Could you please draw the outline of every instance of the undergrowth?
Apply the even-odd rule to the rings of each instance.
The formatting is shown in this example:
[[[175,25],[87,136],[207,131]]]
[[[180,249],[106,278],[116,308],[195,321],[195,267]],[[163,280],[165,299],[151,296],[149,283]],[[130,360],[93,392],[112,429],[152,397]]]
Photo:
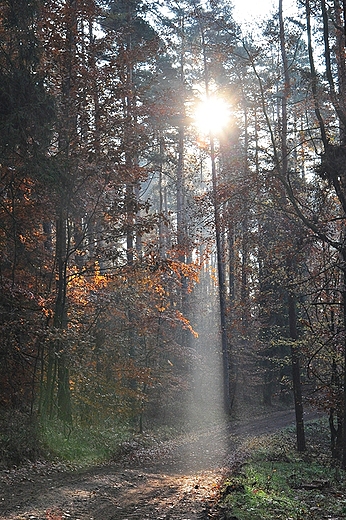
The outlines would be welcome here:
[[[221,518],[228,520],[297,520],[317,520],[331,518],[336,520],[346,517],[346,476],[330,457],[329,450],[327,424],[322,421],[315,421],[306,425],[307,451],[299,454],[295,449],[295,431],[291,428],[275,435],[261,437],[244,442],[239,454],[240,464],[232,460],[231,474],[224,484],[220,505],[222,513]]]
[[[91,426],[86,427],[76,426],[72,428],[68,428],[57,420],[45,422],[41,428],[41,439],[46,453],[50,459],[56,459],[63,462],[76,464],[80,467],[87,466],[109,460],[117,450],[120,445],[129,438],[130,434],[129,430],[126,425],[117,425],[113,427]]]
[[[121,423],[111,425],[92,426],[84,426],[76,425],[72,428],[57,420],[44,421],[36,416],[13,410],[9,412],[0,412],[0,469],[15,467],[39,460],[56,461],[80,467],[84,467],[103,462],[112,458],[122,444],[131,438],[133,434],[127,424]]]
[[[43,451],[40,440],[40,433],[36,417],[13,410],[9,412],[1,410],[0,413],[0,467],[8,467],[20,465],[27,460],[34,460],[42,456]]]
[[[148,432],[144,434],[135,434],[133,428],[126,422],[121,421],[98,425],[75,425],[71,427],[58,420],[44,420],[36,416],[20,412],[13,411],[0,413],[0,469],[12,468],[24,465],[29,462],[44,461],[59,463],[75,468],[83,468],[107,461],[119,461],[125,458],[130,459],[133,452],[142,455],[147,448],[152,447],[154,451],[160,452],[161,444],[177,435],[177,431],[163,427]]]

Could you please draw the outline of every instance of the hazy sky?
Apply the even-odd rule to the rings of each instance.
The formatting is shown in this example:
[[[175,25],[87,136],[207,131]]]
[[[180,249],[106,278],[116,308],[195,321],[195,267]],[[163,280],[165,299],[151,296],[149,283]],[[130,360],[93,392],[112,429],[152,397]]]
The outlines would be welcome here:
[[[269,15],[273,12],[277,11],[279,2],[278,0],[233,0],[234,10],[234,18],[239,23],[256,23],[261,19]],[[293,14],[295,4],[295,0],[283,0],[283,11],[286,16]]]
[[[233,0],[234,8],[234,17],[238,23],[247,22],[256,22],[256,19],[261,18],[267,14],[272,10],[273,0]]]

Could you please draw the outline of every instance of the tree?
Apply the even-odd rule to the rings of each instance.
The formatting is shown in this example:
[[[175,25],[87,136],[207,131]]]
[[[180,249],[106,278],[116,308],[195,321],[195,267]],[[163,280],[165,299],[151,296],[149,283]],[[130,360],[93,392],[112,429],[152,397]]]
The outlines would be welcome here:
[[[42,48],[37,37],[37,26],[40,13],[40,2],[28,1],[2,2],[0,24],[1,38],[0,75],[0,123],[1,127],[0,148],[1,202],[1,307],[1,329],[6,341],[2,344],[1,405],[28,408],[32,407],[39,345],[42,339],[45,320],[37,291],[39,272],[42,259],[42,238],[39,232],[49,195],[42,181],[42,174],[48,165],[47,153],[54,116],[54,102],[45,89],[45,76],[40,66]]]
[[[262,284],[262,291],[275,291],[282,304],[279,312],[264,304],[265,313],[272,317],[268,320],[269,330],[276,326],[283,329],[281,334],[291,336],[291,342],[292,379],[296,413],[297,435],[297,446],[300,451],[305,450],[305,441],[303,419],[302,397],[298,348],[297,309],[296,305],[297,297],[294,289],[298,266],[297,256],[303,235],[297,224],[292,217],[289,199],[285,191],[285,186],[294,184],[300,190],[303,183],[295,171],[297,158],[290,155],[293,149],[291,136],[294,120],[288,117],[288,101],[292,97],[291,78],[289,72],[288,52],[282,12],[282,5],[280,1],[279,10],[278,27],[274,35],[277,35],[278,45],[281,53],[282,77],[278,76],[275,80],[276,92],[273,109],[274,118],[271,114],[270,99],[272,95],[272,81],[264,76],[263,72],[258,73],[251,51],[247,50],[248,55],[260,88],[260,101],[268,130],[268,134],[273,152],[272,177],[268,171],[272,184],[270,190],[274,196],[273,203],[282,215],[279,219],[275,212],[270,216],[283,231],[282,242],[278,236],[277,230],[270,224],[266,224],[267,233],[271,227],[270,235],[277,251],[281,241],[281,247],[289,246],[292,251],[286,253],[286,260],[280,252],[281,273],[282,277],[280,281],[273,276],[273,266],[266,272],[263,262],[269,262],[261,259],[261,277],[275,279],[275,284],[268,285],[268,281]],[[297,37],[293,32],[290,45],[297,43]],[[284,237],[286,230],[290,230],[291,239]],[[266,355],[270,357],[268,349]],[[268,34],[273,37],[272,31]]]
[[[333,11],[328,13],[326,3],[321,0],[321,17],[318,21],[323,35],[325,72],[327,80],[327,85],[322,85],[320,81],[316,70],[312,43],[311,20],[311,7],[308,0],[305,4],[305,10],[308,40],[308,46],[311,80],[311,89],[314,105],[316,119],[318,123],[319,132],[318,141],[322,147],[321,154],[321,164],[318,171],[322,179],[327,180],[330,186],[334,189],[339,205],[340,219],[345,219],[345,191],[342,179],[343,167],[341,163],[344,152],[344,134],[345,120],[344,100],[345,96],[344,87],[344,61],[342,57],[344,50],[344,41],[341,35],[342,31],[344,12],[344,7],[336,1]],[[329,233],[323,224],[307,215],[294,196],[291,188],[287,186],[290,198],[299,216],[304,222],[323,242],[327,242],[340,253],[340,269],[345,279],[345,258],[344,233],[341,229],[340,239],[335,239],[333,233]],[[345,357],[344,364],[343,383],[344,391],[342,417],[343,416],[342,466],[346,469],[346,361]],[[331,125],[323,113],[321,103],[325,102],[327,108],[333,107],[334,113]],[[344,287],[341,292],[344,311],[346,307],[346,293]],[[346,346],[344,343],[343,348],[344,356],[346,352]],[[332,61],[332,47],[335,52]],[[338,92],[335,86],[336,82],[338,86]],[[334,59],[336,67],[332,65]],[[323,92],[322,98],[319,92]],[[345,330],[345,318],[343,325]]]

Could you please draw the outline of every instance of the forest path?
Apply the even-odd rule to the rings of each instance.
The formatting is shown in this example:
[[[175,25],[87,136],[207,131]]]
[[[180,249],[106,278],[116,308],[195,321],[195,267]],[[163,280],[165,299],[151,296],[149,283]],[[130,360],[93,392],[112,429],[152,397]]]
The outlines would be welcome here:
[[[44,464],[9,472],[0,472],[0,520],[131,520],[162,519],[179,520],[200,520],[217,517],[217,511],[213,508],[230,459],[234,457],[244,439],[274,432],[294,423],[294,412],[280,411],[268,416],[254,419],[250,422],[232,424],[227,427],[217,426],[206,431],[183,436],[173,441],[168,441],[155,450],[140,450],[130,454],[120,462],[99,466],[86,470],[75,472],[58,471],[57,468],[49,468]],[[307,420],[311,414],[306,414]]]

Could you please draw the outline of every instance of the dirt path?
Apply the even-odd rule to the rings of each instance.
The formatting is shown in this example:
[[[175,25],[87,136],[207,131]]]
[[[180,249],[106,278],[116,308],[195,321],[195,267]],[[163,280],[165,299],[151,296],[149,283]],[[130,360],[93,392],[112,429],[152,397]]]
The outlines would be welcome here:
[[[269,417],[256,419],[250,423],[219,427],[171,441],[150,450],[139,450],[130,454],[120,462],[93,468],[85,471],[73,472],[59,471],[58,468],[40,464],[20,470],[0,473],[0,520],[131,520],[160,519],[183,520],[200,520],[217,517],[217,512],[213,508],[229,459],[235,451],[244,437],[270,433],[293,423],[294,415],[290,412],[277,412]]]

